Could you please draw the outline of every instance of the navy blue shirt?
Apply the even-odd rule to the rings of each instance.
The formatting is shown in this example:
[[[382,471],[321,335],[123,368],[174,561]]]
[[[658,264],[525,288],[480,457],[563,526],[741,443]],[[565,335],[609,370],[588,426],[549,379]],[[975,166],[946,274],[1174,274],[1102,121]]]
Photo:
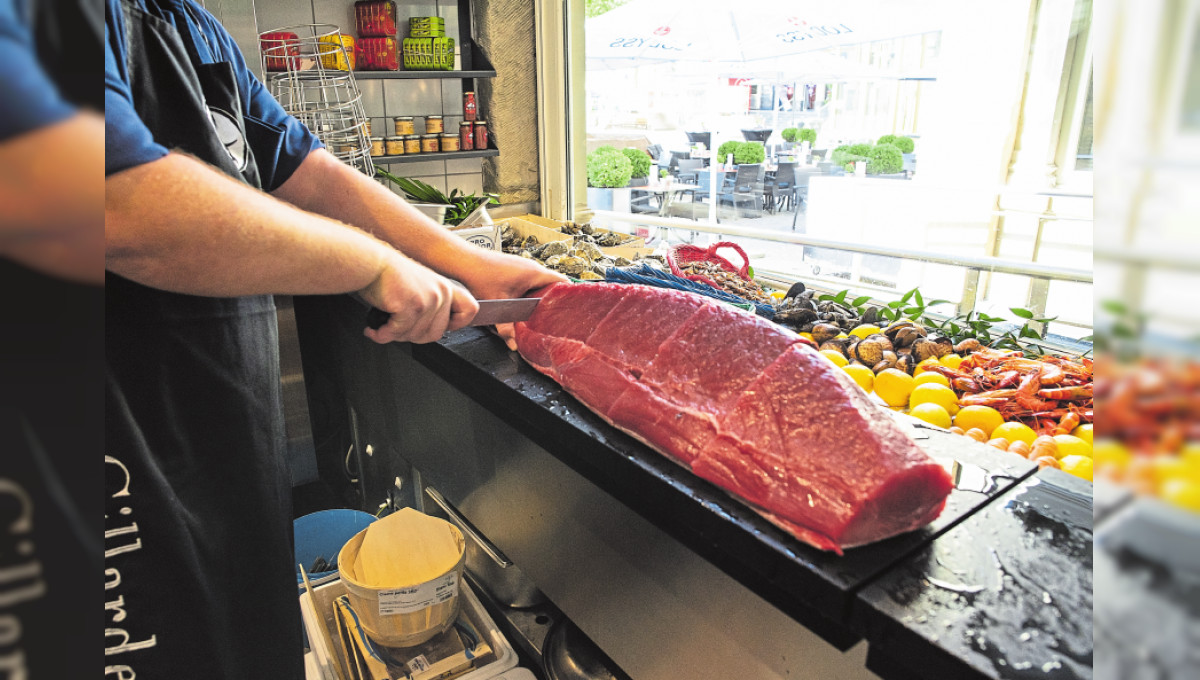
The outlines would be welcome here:
[[[60,95],[37,60],[30,25],[29,6],[26,0],[0,0],[0,64],[4,64],[5,74],[0,80],[0,141],[58,122],[72,115],[73,109]]]
[[[312,150],[324,145],[299,121],[287,113],[249,69],[241,52],[230,35],[210,13],[191,0],[133,0],[146,12],[177,27],[186,22],[188,30],[181,32],[185,41],[189,35],[197,36],[194,46],[202,63],[229,62],[233,68],[243,108],[242,115],[255,118],[284,130],[283,140],[280,148],[262,149],[251,146],[266,191],[271,191],[286,181]],[[121,0],[106,0],[105,94],[106,174],[111,174],[161,158],[169,151],[157,142],[136,113],[130,90],[125,37],[120,29],[124,24]]]

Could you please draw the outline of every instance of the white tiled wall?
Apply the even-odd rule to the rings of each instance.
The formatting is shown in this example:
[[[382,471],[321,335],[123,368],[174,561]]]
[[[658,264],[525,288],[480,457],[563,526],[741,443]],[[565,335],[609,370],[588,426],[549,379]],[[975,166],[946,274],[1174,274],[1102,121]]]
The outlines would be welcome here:
[[[419,132],[423,131],[423,117],[427,115],[443,115],[446,132],[457,132],[462,118],[462,80],[452,79],[392,80],[360,79],[358,83],[367,117],[371,119],[373,134],[388,134],[392,128],[392,116],[413,115]],[[299,24],[318,23],[336,25],[348,34],[355,34],[353,0],[253,0],[258,32]],[[482,193],[482,169],[480,159],[459,159],[448,161],[434,161],[387,165],[388,170],[401,176],[419,179],[445,192],[456,188],[465,193]],[[458,42],[457,0],[396,0],[401,39],[406,33],[406,18],[412,16],[443,16],[447,34]],[[239,41],[249,63],[258,63],[257,44],[246,45]]]

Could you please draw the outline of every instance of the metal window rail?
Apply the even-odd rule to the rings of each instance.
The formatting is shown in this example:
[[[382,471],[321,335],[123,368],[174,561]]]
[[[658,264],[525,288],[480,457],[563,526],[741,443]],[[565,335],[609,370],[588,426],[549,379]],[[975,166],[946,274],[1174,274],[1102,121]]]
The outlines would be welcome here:
[[[1050,281],[1061,281],[1093,284],[1093,271],[991,257],[953,255],[913,249],[902,249],[836,240],[801,234],[733,226],[706,221],[688,221],[647,215],[595,210],[595,217],[613,222],[740,237],[838,250],[856,253],[900,258],[929,263],[965,268],[963,294],[957,310],[960,315],[975,309],[980,273],[986,272],[1024,276],[1031,279],[1030,291],[1026,307],[1037,317],[1044,316]],[[1030,323],[1035,330],[1044,331],[1044,324]],[[773,278],[786,280],[782,274],[772,271]],[[846,283],[860,286],[855,281]]]

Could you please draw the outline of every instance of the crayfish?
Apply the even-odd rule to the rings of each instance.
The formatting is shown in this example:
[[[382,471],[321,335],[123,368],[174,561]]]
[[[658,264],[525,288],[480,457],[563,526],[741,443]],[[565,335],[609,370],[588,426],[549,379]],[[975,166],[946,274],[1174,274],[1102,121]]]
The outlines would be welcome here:
[[[927,369],[944,375],[956,391],[960,393],[959,406],[983,405],[996,409],[1007,421],[1024,421],[1040,434],[1052,435],[1069,433],[1082,422],[1093,422],[1092,361],[1087,359],[1072,360],[1050,356],[1039,359],[1025,358],[1022,352],[981,348],[965,359],[957,370],[935,364]]]

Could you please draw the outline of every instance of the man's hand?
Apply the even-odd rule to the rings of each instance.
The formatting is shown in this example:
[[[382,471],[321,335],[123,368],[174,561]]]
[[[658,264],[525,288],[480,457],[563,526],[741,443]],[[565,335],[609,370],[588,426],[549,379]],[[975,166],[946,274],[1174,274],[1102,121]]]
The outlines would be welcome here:
[[[548,269],[532,260],[516,256],[480,250],[479,254],[480,262],[469,269],[470,274],[462,276],[461,280],[477,299],[496,299],[519,298],[534,290],[557,283],[568,281],[567,277]],[[496,325],[496,332],[504,339],[510,350],[517,350],[513,323]]]
[[[360,292],[361,297],[376,307],[391,314],[387,324],[377,329],[366,329],[363,334],[380,345],[395,341],[423,343],[436,341],[446,333],[466,326],[478,311],[478,303],[468,292],[441,276],[399,253],[385,259],[383,270],[374,281]]]

